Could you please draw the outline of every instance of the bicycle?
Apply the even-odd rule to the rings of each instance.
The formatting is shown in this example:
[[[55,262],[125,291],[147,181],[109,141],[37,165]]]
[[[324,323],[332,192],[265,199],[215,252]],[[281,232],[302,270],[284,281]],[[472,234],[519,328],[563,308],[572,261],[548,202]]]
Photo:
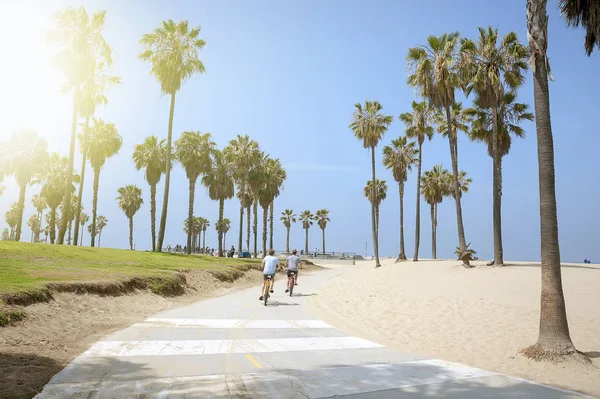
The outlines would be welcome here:
[[[298,271],[289,271],[288,274],[288,287],[290,297],[292,297],[293,289],[295,285]]]
[[[269,297],[272,283],[272,278],[274,278],[270,275],[267,275],[263,286],[263,294],[264,306],[267,306],[267,302]]]

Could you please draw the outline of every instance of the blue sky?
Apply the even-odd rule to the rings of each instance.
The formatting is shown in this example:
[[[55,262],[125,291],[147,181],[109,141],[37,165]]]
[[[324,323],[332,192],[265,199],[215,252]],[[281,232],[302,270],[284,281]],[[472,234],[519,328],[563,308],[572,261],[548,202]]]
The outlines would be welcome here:
[[[406,85],[406,55],[408,48],[423,43],[428,35],[459,31],[463,36],[475,38],[479,26],[499,27],[501,36],[512,30],[526,41],[524,2],[441,1],[419,2],[381,1],[368,2],[348,1],[14,1],[0,0],[0,45],[14,56],[0,65],[0,87],[4,87],[0,103],[4,115],[0,121],[0,141],[20,127],[32,127],[49,140],[51,149],[67,154],[70,111],[70,100],[59,92],[61,75],[49,62],[52,51],[43,40],[44,31],[51,26],[53,13],[66,6],[84,5],[88,11],[108,9],[105,36],[116,52],[114,71],[124,82],[108,91],[109,105],[97,115],[116,124],[124,140],[119,156],[108,160],[100,176],[99,213],[110,219],[102,238],[102,245],[123,248],[128,246],[126,218],[115,202],[118,187],[131,183],[141,186],[146,202],[135,218],[135,248],[149,249],[149,188],[131,162],[132,148],[150,134],[166,138],[169,98],[162,96],[148,65],[137,59],[140,36],[155,29],[162,19],[189,20],[190,25],[200,25],[207,44],[201,55],[207,73],[189,80],[178,94],[174,122],[174,138],[187,129],[210,133],[221,148],[239,132],[258,141],[263,150],[280,159],[289,173],[283,193],[275,202],[276,216],[287,207],[299,211],[329,208],[332,220],[327,229],[327,250],[364,252],[366,241],[371,254],[370,206],[361,191],[370,176],[370,155],[347,129],[354,103],[376,98],[395,119],[378,150],[377,176],[388,181],[388,198],[381,206],[380,254],[398,255],[398,193],[391,174],[381,166],[381,148],[404,132],[397,115],[409,110],[416,93]],[[550,55],[555,81],[550,85],[553,129],[555,141],[557,195],[562,260],[600,259],[598,198],[600,191],[595,160],[600,143],[597,128],[600,56],[595,52],[590,59],[584,55],[582,31],[567,28],[555,9],[557,1],[550,1]],[[504,159],[503,221],[505,259],[513,260],[539,260],[539,210],[535,124],[525,123],[526,139],[513,142],[512,152]],[[462,199],[467,240],[483,259],[492,257],[491,161],[483,144],[470,143],[463,135],[459,140],[459,167],[474,179],[469,192]],[[188,187],[184,171],[178,166],[173,170],[166,244],[185,243],[182,225],[187,213]],[[439,208],[438,257],[450,257],[457,244],[455,206],[447,198]],[[449,144],[439,135],[423,146],[423,170],[439,163],[450,169]],[[413,254],[416,177],[414,172],[407,182],[405,200],[406,249],[409,256]],[[196,192],[195,214],[209,218],[214,226],[218,209],[200,185]],[[233,224],[226,243],[237,243],[239,204],[235,199],[225,203],[225,214]],[[427,204],[422,203],[421,256],[430,256],[430,222]],[[19,195],[11,177],[3,182],[8,188],[0,199],[1,215]],[[534,105],[530,72],[517,100]],[[299,224],[292,226],[292,247],[303,248],[305,236]],[[278,220],[275,224],[275,248],[285,247],[285,228]],[[86,175],[84,209],[91,214],[91,174]],[[310,232],[310,248],[320,247],[321,235],[316,226]],[[40,187],[29,188],[26,217],[34,212],[29,199]],[[207,236],[207,245],[216,246],[216,234],[212,225]]]

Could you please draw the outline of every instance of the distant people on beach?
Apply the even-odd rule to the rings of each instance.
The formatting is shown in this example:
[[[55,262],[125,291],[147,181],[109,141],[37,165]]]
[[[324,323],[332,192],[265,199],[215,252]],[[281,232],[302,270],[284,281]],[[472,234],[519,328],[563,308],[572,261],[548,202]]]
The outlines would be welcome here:
[[[587,259],[584,259],[583,263],[586,264],[591,264],[591,261],[586,258]]]

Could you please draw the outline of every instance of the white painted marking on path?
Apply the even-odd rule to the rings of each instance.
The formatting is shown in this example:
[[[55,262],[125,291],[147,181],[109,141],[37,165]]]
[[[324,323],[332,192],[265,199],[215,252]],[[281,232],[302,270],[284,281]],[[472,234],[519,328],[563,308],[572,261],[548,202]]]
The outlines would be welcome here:
[[[257,353],[326,350],[353,349],[376,348],[383,346],[370,341],[354,337],[307,337],[301,338],[257,339],[219,340],[187,340],[175,341],[165,340],[143,341],[99,341],[81,355],[82,357],[139,356],[165,356],[240,353]]]
[[[164,326],[177,327],[217,328],[236,328],[259,329],[276,328],[281,329],[304,328],[333,328],[332,326],[320,320],[254,320],[232,319],[206,319],[184,318],[148,318],[145,322],[134,324],[133,327],[144,327],[148,328]]]

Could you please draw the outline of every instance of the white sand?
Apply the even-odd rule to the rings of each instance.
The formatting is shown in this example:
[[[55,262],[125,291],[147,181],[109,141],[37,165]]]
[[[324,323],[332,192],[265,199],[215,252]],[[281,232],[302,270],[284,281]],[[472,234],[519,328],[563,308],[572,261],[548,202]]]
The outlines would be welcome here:
[[[372,262],[357,262],[352,270],[333,279],[309,302],[312,310],[326,321],[351,333],[400,350],[460,363],[552,385],[584,392],[600,397],[600,265],[565,265],[562,270],[563,284],[572,339],[577,349],[588,354],[592,358],[593,368],[571,363],[557,365],[529,361],[518,354],[520,349],[535,343],[539,324],[540,269],[538,264],[519,262],[517,266],[501,267],[485,267],[483,262],[475,262],[477,268],[465,269],[457,261],[429,261],[396,263],[387,259],[381,268],[375,269]]]

